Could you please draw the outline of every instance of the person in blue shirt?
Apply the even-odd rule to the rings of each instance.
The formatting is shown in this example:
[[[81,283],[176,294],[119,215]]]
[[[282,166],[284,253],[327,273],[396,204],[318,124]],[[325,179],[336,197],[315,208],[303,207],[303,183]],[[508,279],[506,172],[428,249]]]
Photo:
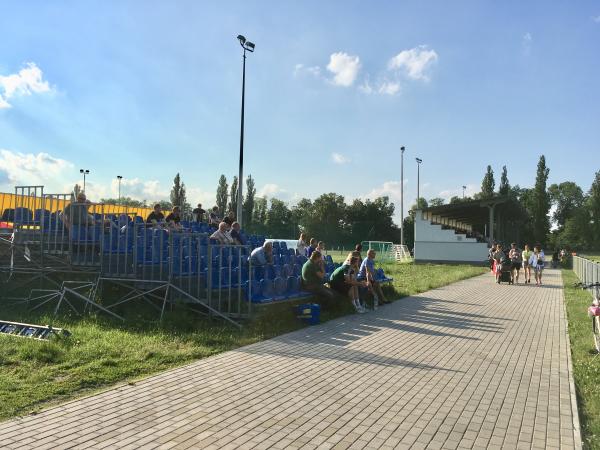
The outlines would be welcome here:
[[[313,251],[315,251],[317,247],[317,241],[315,238],[311,238],[310,241],[310,245],[306,248],[306,252],[305,256],[310,259],[311,255],[312,255]]]
[[[273,257],[272,253],[273,249],[273,245],[272,242],[265,242],[262,247],[259,247],[253,250],[249,258],[253,266],[263,266],[267,264],[271,264],[273,261]]]
[[[371,249],[367,252],[367,257],[362,261],[357,278],[358,281],[367,281],[369,289],[374,298],[374,307],[377,307],[379,303],[390,303],[390,301],[386,299],[382,291],[380,283],[375,280],[375,266],[374,261],[376,254],[375,250]]]

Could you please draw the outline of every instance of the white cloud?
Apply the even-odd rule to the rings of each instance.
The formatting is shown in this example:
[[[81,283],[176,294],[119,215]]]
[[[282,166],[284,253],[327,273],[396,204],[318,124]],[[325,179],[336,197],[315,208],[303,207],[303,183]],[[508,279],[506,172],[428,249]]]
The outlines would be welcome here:
[[[366,94],[372,94],[374,91],[370,83],[368,77],[358,88],[360,91]]]
[[[522,42],[522,48],[523,54],[527,56],[531,53],[531,49],[532,43],[533,38],[531,33],[528,32],[523,35]]]
[[[151,201],[158,200],[165,200],[169,198],[169,191],[161,188],[159,181],[155,180],[142,181],[138,178],[123,178],[121,181],[121,195],[124,197],[130,197],[134,199]],[[118,179],[112,179],[110,187],[111,196],[116,198],[118,195],[118,189],[119,183]]]
[[[361,66],[360,60],[358,56],[353,56],[343,52],[337,52],[330,55],[330,61],[326,69],[335,75],[331,81],[333,84],[346,87],[351,86],[355,81]]]
[[[47,81],[44,81],[42,72],[35,63],[27,63],[25,68],[21,69],[18,73],[5,76],[0,76],[0,109],[5,108],[9,108],[12,106],[8,103],[8,99],[18,96],[29,95],[36,93],[50,92],[51,89]]]
[[[401,83],[397,82],[383,81],[379,86],[377,90],[378,93],[388,95],[393,95],[397,94],[400,90],[400,84]]]
[[[443,190],[439,192],[438,196],[445,199],[447,202],[451,198],[455,196],[462,198],[463,193],[462,186],[452,189]],[[466,184],[465,195],[467,197],[471,197],[480,191],[478,186],[474,184]]]
[[[262,197],[264,196],[271,197],[275,196],[277,194],[286,193],[286,191],[280,188],[280,186],[276,184],[272,183],[269,183],[264,185],[261,189],[257,191],[257,196]]]
[[[429,78],[426,72],[428,71],[429,67],[437,61],[438,56],[434,49],[428,49],[426,45],[422,45],[408,50],[404,50],[389,60],[388,65],[388,70],[396,70],[402,72],[408,77],[415,80],[429,81]]]
[[[4,149],[0,149],[0,174],[0,178],[8,185],[7,188],[13,189],[15,185],[48,185],[50,189],[56,189],[64,184],[64,179],[74,170],[71,162],[58,158],[53,157],[46,153],[40,153],[36,154],[30,153],[25,154]]]
[[[318,66],[308,66],[308,67],[303,64],[299,63],[301,64],[296,64],[294,70],[294,76],[299,76],[307,74],[313,76],[318,79],[321,75],[321,68]]]
[[[392,201],[400,200],[401,196],[401,185],[400,181],[385,181],[382,186],[373,189],[363,197],[369,199],[374,199],[378,197],[384,196],[388,196]],[[405,187],[408,180],[404,180]]]
[[[332,161],[336,164],[342,165],[350,162],[350,159],[339,153],[335,152],[334,151],[331,155],[331,157]]]

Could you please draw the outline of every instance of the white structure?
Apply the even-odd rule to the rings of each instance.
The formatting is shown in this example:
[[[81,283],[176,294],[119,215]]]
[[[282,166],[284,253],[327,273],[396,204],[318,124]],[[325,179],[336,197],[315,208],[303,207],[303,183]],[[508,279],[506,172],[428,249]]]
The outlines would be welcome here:
[[[414,258],[416,262],[460,262],[481,264],[487,259],[488,249],[487,243],[477,242],[477,239],[468,237],[466,233],[455,231],[459,229],[471,231],[471,225],[455,221],[446,225],[434,224],[436,218],[429,213],[418,210],[415,213],[415,235]]]

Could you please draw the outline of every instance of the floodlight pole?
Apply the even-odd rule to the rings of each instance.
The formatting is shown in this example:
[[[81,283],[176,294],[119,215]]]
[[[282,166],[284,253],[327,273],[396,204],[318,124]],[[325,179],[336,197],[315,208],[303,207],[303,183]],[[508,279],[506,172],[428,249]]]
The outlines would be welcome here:
[[[83,191],[85,194],[86,186],[86,174],[88,174],[91,172],[87,169],[80,169],[80,173],[83,174]]]
[[[462,197],[464,201],[465,198],[465,192],[466,186],[464,185],[462,186],[463,190],[463,194]]]
[[[405,149],[404,145],[400,148],[401,152],[401,205],[401,245],[404,245],[404,218],[403,197],[403,184],[404,186],[403,179],[403,157]]]
[[[244,134],[244,120],[245,98],[245,74],[246,52],[247,50],[253,53],[255,45],[247,40],[244,36],[238,35],[237,39],[238,39],[243,50],[243,71],[242,90],[241,113],[240,140],[239,167],[237,201],[236,219],[241,228],[243,219],[242,214],[243,190],[243,156]]]
[[[417,209],[420,209],[419,203],[420,197],[420,166],[422,162],[422,159],[418,158],[416,158],[417,166],[418,170],[417,181]]]
[[[121,202],[121,181],[123,177],[119,175],[117,175],[118,183],[118,203],[120,206]]]

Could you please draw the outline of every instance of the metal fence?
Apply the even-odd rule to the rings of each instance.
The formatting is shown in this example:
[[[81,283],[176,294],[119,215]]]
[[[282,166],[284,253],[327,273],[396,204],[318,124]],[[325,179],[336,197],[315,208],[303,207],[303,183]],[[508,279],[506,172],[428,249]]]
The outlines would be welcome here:
[[[583,257],[573,256],[573,270],[581,282],[586,284],[600,282],[600,263],[597,263]]]

